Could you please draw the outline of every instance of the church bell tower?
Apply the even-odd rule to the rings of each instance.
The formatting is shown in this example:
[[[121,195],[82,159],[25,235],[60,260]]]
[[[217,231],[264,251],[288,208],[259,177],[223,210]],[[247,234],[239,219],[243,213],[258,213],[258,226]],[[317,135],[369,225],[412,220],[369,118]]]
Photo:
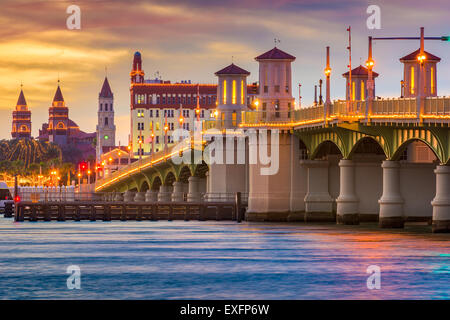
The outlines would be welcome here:
[[[96,130],[97,132],[97,148],[96,153],[98,161],[103,150],[103,146],[115,146],[115,139],[116,127],[114,123],[114,110],[113,106],[114,98],[107,77],[105,79],[100,94],[99,92],[98,115],[98,122]]]

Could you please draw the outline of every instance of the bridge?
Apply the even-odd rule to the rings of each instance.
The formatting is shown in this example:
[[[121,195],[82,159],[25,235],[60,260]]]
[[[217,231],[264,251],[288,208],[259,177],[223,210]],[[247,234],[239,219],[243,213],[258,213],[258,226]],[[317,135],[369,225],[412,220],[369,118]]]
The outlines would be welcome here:
[[[260,175],[260,168],[268,167],[266,163],[228,164],[185,163],[177,164],[172,159],[173,155],[185,152],[205,152],[206,138],[196,147],[191,143],[181,148],[172,147],[136,162],[97,182],[95,191],[135,191],[137,200],[160,201],[209,201],[232,197],[234,192],[248,194],[247,220],[260,221],[334,221],[345,224],[357,224],[364,221],[379,221],[380,227],[403,227],[405,222],[432,222],[434,232],[450,232],[450,97],[417,97],[417,98],[371,99],[364,101],[336,101],[291,111],[243,111],[238,126],[242,132],[252,130],[265,133],[270,138],[273,131],[279,132],[279,170],[275,175]],[[203,137],[214,131],[228,132],[223,121],[203,122]],[[246,138],[246,148],[252,142]]]

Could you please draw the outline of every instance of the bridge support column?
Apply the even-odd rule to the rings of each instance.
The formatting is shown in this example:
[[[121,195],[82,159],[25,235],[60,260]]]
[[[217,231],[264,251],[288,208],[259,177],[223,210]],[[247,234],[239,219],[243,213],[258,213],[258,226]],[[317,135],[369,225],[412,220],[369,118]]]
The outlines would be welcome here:
[[[182,202],[184,199],[184,184],[180,181],[175,181],[173,184],[173,191],[171,195],[171,198],[172,202]]]
[[[396,161],[386,160],[382,162],[383,174],[383,191],[382,196],[378,202],[380,206],[379,221],[380,228],[404,228],[403,205],[404,201],[400,192],[400,164]]]
[[[148,202],[155,202],[157,201],[157,197],[158,195],[157,191],[151,190],[150,189],[146,191],[145,197],[145,201]]]
[[[187,201],[190,202],[197,202],[201,201],[201,195],[199,191],[199,184],[200,180],[198,177],[192,176],[188,178],[188,188]]]
[[[143,192],[136,192],[134,199],[135,202],[144,202],[145,200],[145,193]]]
[[[436,195],[431,203],[433,207],[433,211],[432,230],[437,233],[443,232],[448,233],[450,232],[450,166],[438,165],[434,171],[436,175]]]
[[[336,218],[333,212],[333,200],[329,194],[328,185],[328,178],[329,174],[328,169],[328,161],[316,160],[303,160],[303,165],[307,167],[307,193],[304,200],[305,202],[305,222],[318,221],[331,221],[335,222]]]
[[[124,202],[133,202],[134,200],[134,192],[127,190],[124,194]]]
[[[359,224],[359,215],[358,210],[359,204],[359,200],[355,192],[355,163],[351,160],[343,159],[339,161],[340,173],[340,192],[339,196],[336,200],[337,204],[337,224],[348,224],[350,225]]]
[[[171,197],[170,186],[162,185],[161,184],[158,194],[157,198],[158,202],[169,202],[171,201]]]

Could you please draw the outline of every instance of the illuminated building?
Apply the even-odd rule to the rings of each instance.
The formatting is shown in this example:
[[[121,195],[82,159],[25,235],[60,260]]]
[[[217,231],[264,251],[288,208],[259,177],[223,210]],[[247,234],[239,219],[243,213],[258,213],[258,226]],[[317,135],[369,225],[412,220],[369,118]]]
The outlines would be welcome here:
[[[28,107],[23,91],[21,90],[13,115],[12,130],[11,134],[13,139],[18,139],[31,138],[31,112]]]
[[[142,68],[142,57],[138,51],[134,55],[132,70],[130,74],[131,81],[130,92],[130,108],[131,124],[130,141],[134,155],[150,155],[152,148],[152,133],[153,135],[153,151],[158,152],[164,148],[164,127],[167,127],[167,146],[171,146],[174,142],[172,136],[173,131],[181,127],[189,131],[193,130],[194,122],[198,113],[200,120],[215,120],[214,112],[217,105],[217,84],[195,84],[190,81],[182,81],[178,83],[173,83],[159,79],[144,79],[145,74]],[[252,104],[258,93],[258,85],[255,83],[248,86],[249,97],[245,100],[247,104]],[[180,123],[180,115],[184,119]],[[197,111],[197,97],[199,110]]]
[[[49,119],[48,123],[44,123],[39,131],[39,135],[38,139],[41,141],[49,141],[59,145],[64,151],[64,147],[68,146],[71,151],[76,150],[78,154],[77,158],[65,159],[68,161],[76,162],[82,159],[86,159],[90,156],[95,156],[95,149],[93,145],[97,133],[88,133],[81,131],[78,125],[69,118],[69,109],[66,105],[59,83],[53,100],[52,105],[49,109]]]

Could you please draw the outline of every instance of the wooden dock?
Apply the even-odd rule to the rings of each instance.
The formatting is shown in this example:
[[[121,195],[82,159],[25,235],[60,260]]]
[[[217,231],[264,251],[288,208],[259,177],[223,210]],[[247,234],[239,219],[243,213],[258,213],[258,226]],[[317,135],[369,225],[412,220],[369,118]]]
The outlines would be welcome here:
[[[111,221],[115,220],[124,221],[132,220],[136,221],[149,220],[186,220],[235,220],[239,222],[242,220],[242,211],[240,207],[240,201],[232,202],[156,202],[152,203],[146,202],[95,202],[89,201],[83,202],[22,202],[16,203],[14,217],[15,221],[80,221],[84,220],[91,221]]]

